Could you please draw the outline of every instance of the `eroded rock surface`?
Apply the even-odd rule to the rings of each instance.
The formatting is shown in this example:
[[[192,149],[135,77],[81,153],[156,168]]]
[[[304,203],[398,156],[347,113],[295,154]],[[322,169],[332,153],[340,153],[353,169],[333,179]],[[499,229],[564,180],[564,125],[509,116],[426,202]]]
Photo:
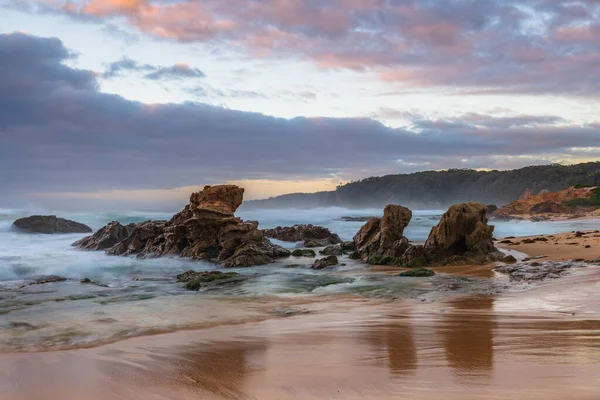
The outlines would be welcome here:
[[[226,267],[245,267],[270,263],[279,258],[290,256],[289,251],[270,242],[258,227],[258,221],[243,221],[233,215],[242,202],[244,190],[234,185],[222,185],[220,186],[207,186],[200,192],[191,195],[189,204],[169,221],[147,221],[132,226],[128,236],[105,250],[109,255],[135,255],[141,257],[179,256],[188,258],[215,261]],[[86,238],[74,244],[82,249],[85,243],[94,243],[94,239]],[[105,227],[107,232],[111,230],[110,225]],[[114,225],[113,230],[120,232]]]
[[[575,267],[584,267],[584,264],[576,264],[568,262],[554,262],[548,261],[546,262],[523,263],[512,265],[502,265],[494,268],[495,271],[508,275],[511,282],[537,282],[546,280],[559,278],[568,274],[569,270]]]
[[[90,227],[84,224],[69,220],[57,217],[53,215],[49,216],[43,216],[37,215],[18,219],[13,223],[13,227],[21,231],[29,233],[55,234],[78,233],[88,233],[93,231]]]
[[[313,264],[311,268],[320,270],[328,267],[338,265],[339,262],[336,256],[328,256],[323,258],[316,260]]]
[[[283,227],[279,226],[275,228],[264,230],[265,235],[268,237],[284,241],[293,242],[303,242],[303,246],[308,247],[321,247],[335,244],[342,243],[341,239],[337,234],[333,233],[328,229],[323,227],[310,224],[299,224],[289,227]]]
[[[116,245],[116,244],[125,239],[131,234],[136,225],[136,224],[121,225],[119,222],[113,221],[99,230],[91,236],[88,236],[72,244],[72,246],[78,247],[82,249],[91,251],[104,250]]]
[[[354,242],[356,250],[352,257],[374,264],[383,264],[388,262],[393,263],[394,259],[402,256],[410,246],[408,239],[404,235],[404,230],[409,223],[412,217],[412,213],[408,208],[398,205],[387,205],[384,210],[384,214],[382,218],[372,218],[362,227],[354,237]]]

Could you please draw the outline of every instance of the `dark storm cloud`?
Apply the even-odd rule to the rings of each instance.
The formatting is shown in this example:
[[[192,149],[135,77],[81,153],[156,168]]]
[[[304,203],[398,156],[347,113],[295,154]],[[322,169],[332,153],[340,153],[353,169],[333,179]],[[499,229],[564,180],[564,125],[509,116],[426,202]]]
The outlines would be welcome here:
[[[571,126],[552,116],[519,116],[502,119],[473,113],[447,120],[427,120],[413,114],[414,130],[392,129],[372,119],[344,118],[302,118],[286,119],[216,107],[198,103],[148,105],[100,92],[93,72],[68,68],[62,62],[72,57],[60,41],[19,34],[0,35],[0,187],[7,192],[44,192],[175,187],[236,179],[307,179],[327,176],[332,173],[349,176],[408,171],[416,165],[455,167],[466,157],[492,168],[497,156],[526,157],[541,159],[554,152],[568,152],[572,147],[591,148],[598,145],[600,125]]]
[[[239,1],[203,0],[158,1],[142,0],[86,0],[75,3],[68,1],[49,4],[39,0],[38,10],[45,13],[49,10],[92,21],[107,23],[118,17],[141,34],[183,42],[200,42],[219,48],[240,50],[253,57],[308,59],[323,68],[341,68],[373,72],[381,75],[382,79],[422,87],[458,87],[463,94],[502,94],[509,93],[560,94],[578,96],[598,96],[600,92],[600,2],[593,0],[574,1],[568,0],[315,0],[298,1],[278,0],[249,0]],[[24,0],[12,0],[21,6]]]

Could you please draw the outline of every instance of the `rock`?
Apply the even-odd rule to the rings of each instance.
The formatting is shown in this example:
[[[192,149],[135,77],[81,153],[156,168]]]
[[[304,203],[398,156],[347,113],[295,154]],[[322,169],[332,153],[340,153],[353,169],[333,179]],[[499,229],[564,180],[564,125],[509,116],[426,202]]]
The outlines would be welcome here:
[[[534,244],[536,241],[533,239],[523,239],[522,243],[525,244]]]
[[[80,280],[80,283],[84,284],[88,284],[92,283],[91,279],[88,278],[84,278]]]
[[[108,255],[133,255],[144,258],[166,256],[177,256],[194,259],[215,261],[225,267],[246,267],[271,263],[278,259],[290,256],[290,251],[271,243],[259,229],[256,221],[243,221],[233,215],[242,202],[244,190],[234,185],[222,185],[220,186],[205,186],[203,191],[190,195],[190,203],[180,212],[176,214],[168,221],[148,221],[123,227],[111,222],[103,233],[97,232],[97,238],[87,238],[74,244],[79,247],[90,246],[95,248],[97,239],[104,237],[110,238],[127,236],[105,250]]]
[[[429,269],[423,268],[416,268],[411,270],[403,272],[398,276],[407,277],[427,277],[434,276],[435,272]]]
[[[436,258],[441,258],[458,255],[463,256],[484,256],[498,252],[493,243],[492,236],[494,227],[487,224],[486,209],[484,205],[480,203],[461,203],[463,204],[452,205],[449,209],[442,217],[439,224],[433,228],[424,246],[426,252]]]
[[[283,227],[279,226],[275,228],[264,230],[265,236],[283,241],[294,242],[304,241],[304,247],[321,247],[341,243],[343,243],[339,236],[331,232],[326,228],[309,224],[301,224],[288,227]]]
[[[42,276],[34,278],[30,285],[37,285],[51,283],[62,282],[67,280],[67,278],[55,275],[44,275],[46,276]]]
[[[184,289],[196,291],[212,286],[222,286],[226,284],[237,283],[241,282],[240,274],[234,272],[208,271],[197,272],[192,270],[189,270],[182,274],[177,275],[177,282],[185,282]]]
[[[328,256],[315,261],[311,268],[314,269],[322,269],[326,268],[330,266],[333,266],[338,264],[338,260],[336,256]]]
[[[509,255],[499,260],[502,262],[508,264],[513,264],[517,262],[517,260],[514,256],[510,255]]]
[[[505,265],[494,267],[495,271],[506,274],[509,276],[511,282],[530,282],[543,281],[549,279],[556,279],[565,275],[574,265],[570,263],[558,262],[545,262],[543,263],[520,264],[516,265]]]
[[[323,255],[328,255],[341,256],[343,253],[341,244],[338,244],[334,245],[330,245],[326,247],[322,250],[319,253]]]
[[[136,225],[137,224],[131,224],[123,226],[119,222],[113,221],[99,230],[91,236],[88,236],[72,244],[74,246],[84,250],[94,251],[107,249],[114,246],[121,241],[125,240],[133,231]]]
[[[354,252],[356,249],[356,247],[353,241],[346,241],[346,242],[341,243],[342,251],[346,253]]]
[[[586,249],[591,248],[591,245],[586,245],[584,246]]]
[[[291,255],[297,257],[316,257],[316,254],[314,250],[308,249],[295,249],[292,253]]]
[[[31,233],[54,234],[79,233],[88,233],[93,231],[89,226],[73,221],[57,217],[53,215],[49,216],[41,216],[37,215],[19,219],[13,222],[13,227],[24,232]]]
[[[412,217],[412,213],[408,208],[397,205],[387,205],[384,210],[384,214],[382,218],[372,218],[360,229],[353,239],[356,249],[353,258],[361,259],[368,262],[368,260],[381,262],[381,258],[387,257],[394,258],[401,257],[410,246],[408,240],[403,234]]]

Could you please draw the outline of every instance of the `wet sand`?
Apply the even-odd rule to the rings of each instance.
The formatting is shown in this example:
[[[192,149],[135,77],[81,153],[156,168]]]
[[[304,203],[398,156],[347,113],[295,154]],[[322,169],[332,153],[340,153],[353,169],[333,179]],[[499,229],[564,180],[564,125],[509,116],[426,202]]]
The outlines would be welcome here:
[[[521,237],[506,239],[514,243],[497,243],[497,247],[504,249],[515,250],[526,254],[532,257],[545,256],[543,260],[554,261],[566,261],[575,259],[594,260],[600,257],[600,230],[593,231],[571,232],[567,233]],[[534,240],[534,243],[523,243],[530,240]],[[546,240],[535,240],[541,238]]]
[[[600,271],[591,270],[527,292],[497,296],[475,296],[459,297],[442,302],[390,301],[354,298],[332,299],[311,308],[312,313],[235,326],[218,327],[131,339],[97,348],[34,354],[0,354],[0,398],[4,400],[85,399],[257,399],[266,400],[309,399],[598,399],[600,389]]]

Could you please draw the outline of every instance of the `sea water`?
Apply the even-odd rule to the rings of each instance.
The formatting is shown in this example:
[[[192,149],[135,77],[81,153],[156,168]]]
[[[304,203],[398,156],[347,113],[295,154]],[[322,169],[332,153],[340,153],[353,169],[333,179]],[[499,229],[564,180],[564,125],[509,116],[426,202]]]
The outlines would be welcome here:
[[[237,306],[215,309],[215,298],[236,301],[264,296],[287,298],[298,296],[333,295],[356,295],[408,297],[416,298],[451,287],[457,290],[492,290],[489,282],[441,275],[432,279],[415,281],[403,277],[374,275],[366,265],[343,256],[341,260],[345,266],[325,271],[314,271],[309,268],[314,259],[290,257],[272,265],[233,270],[251,277],[243,284],[208,293],[188,292],[175,280],[176,275],[187,270],[211,270],[219,268],[211,263],[177,258],[143,259],[109,256],[101,252],[80,251],[70,245],[85,234],[50,235],[21,233],[12,229],[12,222],[20,217],[36,214],[53,214],[87,224],[95,231],[113,220],[123,223],[168,219],[175,213],[149,213],[132,211],[79,213],[19,210],[0,210],[0,350],[82,345],[152,332],[173,330],[261,317],[261,312]],[[382,209],[352,210],[334,207],[311,209],[260,210],[239,210],[237,214],[243,219],[259,221],[261,228],[310,223],[327,227],[345,240],[350,240],[365,222],[344,222],[343,216],[360,217],[381,216]],[[532,235],[598,228],[598,221],[563,221],[559,222],[495,222],[495,237]],[[424,242],[431,228],[439,221],[443,210],[416,210],[404,234],[413,242]],[[58,275],[68,279],[64,282],[41,285],[30,285],[34,278],[43,275]],[[275,241],[291,249],[299,244]],[[93,280],[93,284],[80,284],[82,278]]]

